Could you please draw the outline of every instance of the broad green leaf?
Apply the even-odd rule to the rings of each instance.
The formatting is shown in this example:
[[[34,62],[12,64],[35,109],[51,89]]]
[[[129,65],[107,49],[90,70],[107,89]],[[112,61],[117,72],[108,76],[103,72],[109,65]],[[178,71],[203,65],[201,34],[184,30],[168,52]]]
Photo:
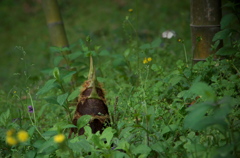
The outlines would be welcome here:
[[[104,148],[106,146],[103,141],[102,141],[98,135],[93,134],[91,139],[91,143],[92,141],[96,147],[97,146],[99,148]]]
[[[213,41],[225,39],[228,37],[229,37],[230,33],[234,31],[231,29],[224,29],[224,30],[217,32],[214,36],[212,40]]]
[[[52,46],[50,48],[50,52],[53,53],[60,53],[62,49],[60,47],[56,47]]]
[[[47,141],[42,144],[41,145],[39,149],[38,147],[38,153],[42,153],[47,154],[51,153],[57,149],[57,145],[54,141],[50,139],[50,140]]]
[[[154,150],[158,152],[159,153],[164,152],[164,147],[162,143],[160,142],[156,142],[158,143],[153,144],[150,146],[152,150]]]
[[[57,101],[59,105],[63,105],[67,99],[68,97],[68,93],[64,93],[66,94],[63,94],[57,97]]]
[[[55,96],[52,96],[44,98],[47,102],[51,104],[55,104],[58,105],[59,103],[57,101],[57,97]]]
[[[203,145],[195,143],[191,143],[190,141],[184,144],[184,148],[189,152],[194,152],[195,153],[203,151],[206,151],[206,149]]]
[[[155,39],[151,44],[151,47],[154,48],[155,48],[159,47],[162,41],[162,39],[160,38]]]
[[[70,60],[74,60],[80,56],[84,54],[82,53],[84,52],[78,51],[74,53],[72,53],[67,55]]]
[[[62,157],[66,158],[71,157],[71,154],[69,150],[65,150],[59,149],[55,151],[56,157],[60,157],[58,158]]]
[[[84,115],[82,116],[78,119],[77,124],[78,129],[82,128],[83,127],[87,124],[88,124],[88,123],[90,120],[92,116],[90,115]]]
[[[109,51],[105,50],[103,50],[98,54],[101,56],[109,56],[110,55]]]
[[[49,91],[50,90],[55,87],[55,83],[53,83],[57,80],[55,79],[52,79],[48,80],[42,88],[38,91],[36,95],[40,95],[45,93]]]
[[[151,45],[149,44],[142,44],[144,45],[140,46],[140,49],[150,49],[151,47]]]
[[[201,97],[203,97],[201,98],[205,100],[209,100],[211,101],[215,100],[216,96],[216,95],[214,91],[210,86],[205,83],[201,82],[196,82],[198,83],[194,83],[190,89],[191,92]]]
[[[72,92],[68,97],[68,101],[72,101],[73,100],[77,97],[79,97],[77,96],[81,93],[80,92],[79,88],[78,88]]]
[[[109,127],[105,129],[100,137],[101,139],[105,138],[107,142],[107,145],[110,145],[111,139],[112,141],[113,135],[114,133],[112,128],[110,127]]]
[[[25,154],[25,158],[34,158],[37,152],[34,150],[30,150]]]
[[[223,55],[221,56],[229,55],[233,55],[237,53],[238,51],[238,50],[230,46],[226,46],[221,48],[215,53],[218,55]]]
[[[89,152],[93,150],[93,148],[86,139],[86,138],[79,136],[77,137],[75,137],[69,141],[69,146],[74,152],[78,152],[82,150],[86,151],[84,152]]]
[[[163,135],[166,133],[174,131],[179,128],[178,127],[178,126],[174,124],[170,124],[172,125],[168,125],[164,127],[161,133]]]
[[[174,76],[169,80],[168,84],[169,83],[173,86],[180,82],[182,79],[182,77],[180,76]]]
[[[203,124],[204,122],[203,122],[206,117],[205,115],[209,109],[213,109],[213,107],[212,102],[206,103],[208,102],[204,102],[204,103],[195,104],[187,109],[187,111],[190,111],[187,115],[184,120],[184,128],[188,128],[196,130],[200,130],[206,127],[206,124]],[[201,122],[202,124],[200,124]]]
[[[73,71],[71,72],[70,72],[64,76],[62,77],[64,82],[66,83],[70,83],[72,79],[72,77],[76,72],[77,71]]]
[[[130,144],[124,139],[122,139],[122,141],[121,139],[117,145],[117,148],[115,149],[121,149],[127,151],[129,150],[130,146]]]
[[[231,14],[224,15],[222,19],[221,18],[221,23],[220,23],[221,25],[221,29],[223,29],[227,27],[227,26],[231,24],[231,23],[236,17],[234,14],[230,13]]]
[[[58,66],[60,62],[64,59],[62,56],[57,56],[55,57],[53,63],[54,61],[54,66]]]
[[[131,151],[136,155],[141,154],[147,155],[146,156],[151,152],[151,148],[144,144],[142,144],[138,146]]]

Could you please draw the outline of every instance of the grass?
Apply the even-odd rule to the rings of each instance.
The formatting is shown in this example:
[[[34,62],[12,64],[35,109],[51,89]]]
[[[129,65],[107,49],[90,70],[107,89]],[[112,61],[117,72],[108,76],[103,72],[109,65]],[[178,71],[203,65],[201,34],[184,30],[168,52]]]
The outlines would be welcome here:
[[[186,46],[190,51],[189,12],[189,2],[180,3],[176,1],[171,4],[167,3],[167,1],[162,1],[159,5],[157,1],[153,1],[151,5],[142,1],[125,2],[123,6],[119,1],[107,2],[103,4],[99,2],[95,2],[91,4],[85,1],[68,3],[64,1],[60,3],[65,26],[70,44],[74,45],[81,39],[85,39],[86,35],[91,35],[93,39],[93,45],[100,45],[104,49],[110,50],[113,54],[117,51],[124,51],[128,46],[130,41],[129,36],[133,36],[132,29],[127,25],[124,29],[123,25],[126,16],[129,16],[128,9],[133,8],[134,10],[131,16],[135,19],[132,22],[140,37],[142,42],[150,41],[157,37],[160,37],[162,32],[169,29],[175,30],[179,37],[186,39]],[[0,40],[2,44],[0,50],[3,54],[1,62],[1,89],[10,89],[14,82],[4,82],[13,78],[13,74],[24,69],[24,64],[22,60],[23,56],[22,52],[17,50],[15,46],[21,46],[27,54],[24,58],[26,63],[30,64],[34,64],[33,69],[39,71],[32,71],[31,75],[35,77],[39,77],[39,73],[35,73],[47,68],[51,66],[52,60],[49,54],[49,46],[51,46],[43,12],[39,4],[30,4],[34,11],[33,14],[23,7],[25,3],[20,3],[12,1],[8,2],[3,1],[1,7],[2,12],[1,15],[4,19],[2,27]],[[178,48],[174,48],[177,53],[182,51],[180,45]],[[79,47],[73,48],[73,52],[79,50]],[[177,9],[180,4],[182,10]],[[8,11],[12,11],[9,16]],[[177,13],[172,11],[176,9]],[[124,33],[128,30],[128,34]],[[110,40],[112,44],[108,44]],[[176,54],[180,56],[182,53]],[[131,37],[135,40],[136,37]]]

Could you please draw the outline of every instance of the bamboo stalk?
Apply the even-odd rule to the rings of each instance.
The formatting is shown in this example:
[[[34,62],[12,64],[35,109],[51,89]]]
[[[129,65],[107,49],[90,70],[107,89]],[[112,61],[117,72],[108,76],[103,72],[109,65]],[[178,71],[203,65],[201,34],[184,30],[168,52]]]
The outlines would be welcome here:
[[[60,47],[60,48],[69,47],[69,45],[64,27],[64,24],[61,15],[57,0],[42,0],[42,5],[44,10],[48,28],[50,35],[51,41],[53,46]],[[63,55],[69,54],[70,53],[70,49],[69,51],[65,51],[64,50]]]
[[[214,54],[215,54],[217,50],[213,50],[211,49],[211,45],[213,45],[212,39],[215,34],[219,31],[220,31],[221,9],[221,0],[191,0],[191,28],[193,60],[195,63],[199,61],[204,61],[209,55]],[[218,49],[222,46],[220,45]]]

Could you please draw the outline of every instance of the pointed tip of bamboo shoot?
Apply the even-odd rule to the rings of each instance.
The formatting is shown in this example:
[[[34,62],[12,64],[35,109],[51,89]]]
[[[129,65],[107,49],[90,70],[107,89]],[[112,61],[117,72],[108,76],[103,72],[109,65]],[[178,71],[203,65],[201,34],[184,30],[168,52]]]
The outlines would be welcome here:
[[[88,76],[88,80],[91,80],[92,79],[95,72],[94,73],[93,59],[91,54],[90,56],[90,67]]]

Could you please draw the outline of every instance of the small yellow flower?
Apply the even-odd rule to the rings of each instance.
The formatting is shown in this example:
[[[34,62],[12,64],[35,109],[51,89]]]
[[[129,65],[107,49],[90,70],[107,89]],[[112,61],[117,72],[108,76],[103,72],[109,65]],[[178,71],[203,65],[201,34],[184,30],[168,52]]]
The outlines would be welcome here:
[[[17,135],[19,141],[22,142],[26,142],[28,140],[29,136],[27,132],[23,130],[22,130],[18,132]]]
[[[17,140],[13,137],[11,136],[7,136],[6,139],[6,143],[10,145],[11,146],[16,145],[17,144]]]
[[[12,92],[15,94],[16,94],[16,91]]]
[[[148,62],[147,58],[144,58],[143,63],[144,64],[148,63]]]
[[[13,129],[11,129],[7,131],[6,134],[7,137],[13,136],[13,135],[15,132],[15,130]]]
[[[131,13],[132,11],[133,13],[133,9],[132,9],[127,10]]]
[[[59,135],[54,136],[54,142],[58,143],[62,143],[65,139],[65,135],[61,134],[57,134]]]
[[[151,56],[150,58],[149,56],[147,59],[148,62],[151,62],[152,60]]]

